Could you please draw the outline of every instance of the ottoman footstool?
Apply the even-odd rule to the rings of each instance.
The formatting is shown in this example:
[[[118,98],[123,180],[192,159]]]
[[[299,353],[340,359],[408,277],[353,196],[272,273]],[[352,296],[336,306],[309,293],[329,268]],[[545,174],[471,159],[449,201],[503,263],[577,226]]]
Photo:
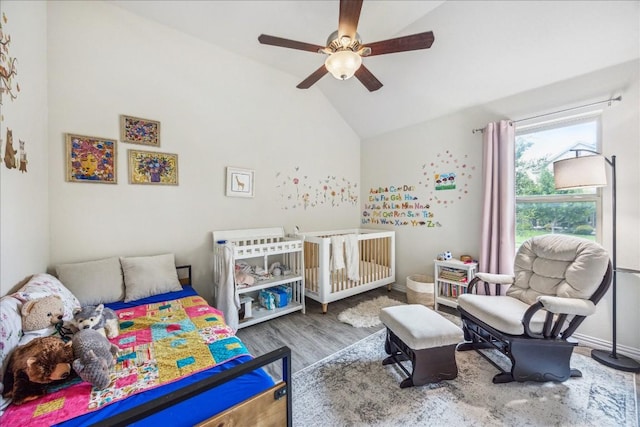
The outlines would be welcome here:
[[[457,378],[457,365],[455,359],[455,351],[457,344],[463,341],[463,333],[460,328],[434,311],[420,304],[413,304],[388,307],[381,310],[380,319],[387,329],[387,335],[385,343],[385,350],[390,356],[383,360],[383,365],[396,363],[409,376],[399,384],[403,388]],[[411,361],[412,367],[411,374],[400,362]]]

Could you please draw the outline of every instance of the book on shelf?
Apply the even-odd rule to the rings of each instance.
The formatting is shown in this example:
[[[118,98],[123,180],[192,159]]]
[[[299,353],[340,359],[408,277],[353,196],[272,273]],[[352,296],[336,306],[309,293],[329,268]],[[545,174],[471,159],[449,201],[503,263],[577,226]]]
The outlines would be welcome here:
[[[445,283],[440,283],[439,288],[439,295],[443,297],[456,298],[461,295],[465,293],[467,289],[466,286],[457,285]]]
[[[466,275],[466,271],[465,270],[448,267],[441,267],[441,271],[442,271],[457,275]]]
[[[467,279],[466,275],[462,276],[453,275],[449,274],[446,272],[441,272],[439,276],[440,279],[442,279],[459,282],[463,283],[467,283]]]

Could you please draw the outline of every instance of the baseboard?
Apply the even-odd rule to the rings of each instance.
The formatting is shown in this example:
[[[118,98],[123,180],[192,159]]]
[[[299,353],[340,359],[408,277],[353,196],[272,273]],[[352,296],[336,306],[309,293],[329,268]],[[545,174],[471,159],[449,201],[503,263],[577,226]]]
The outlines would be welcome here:
[[[396,282],[392,284],[391,288],[394,290],[400,291],[401,292],[406,293],[406,286],[404,285],[399,284]]]
[[[599,349],[611,349],[613,344],[609,341],[577,333],[573,333],[572,337],[578,340],[580,345],[584,345],[592,348]],[[617,344],[616,348],[616,352],[640,361],[640,349],[635,348],[628,346]]]

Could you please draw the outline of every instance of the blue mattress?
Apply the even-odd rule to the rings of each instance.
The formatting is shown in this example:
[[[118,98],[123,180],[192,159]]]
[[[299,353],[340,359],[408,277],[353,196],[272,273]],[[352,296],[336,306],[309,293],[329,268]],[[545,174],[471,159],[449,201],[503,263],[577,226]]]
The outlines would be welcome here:
[[[141,421],[130,425],[139,426],[157,426],[161,425],[184,426],[191,426],[227,409],[274,385],[273,379],[263,370],[259,369],[237,378],[231,381],[155,414]],[[168,394],[173,391],[253,359],[249,356],[242,356],[175,382],[131,396],[124,400],[109,405],[99,410],[67,421],[57,425],[63,427],[89,425],[105,419],[118,413]],[[128,303],[122,302],[112,303],[105,305],[115,310],[197,295],[191,286],[184,286],[183,290],[154,296]]]

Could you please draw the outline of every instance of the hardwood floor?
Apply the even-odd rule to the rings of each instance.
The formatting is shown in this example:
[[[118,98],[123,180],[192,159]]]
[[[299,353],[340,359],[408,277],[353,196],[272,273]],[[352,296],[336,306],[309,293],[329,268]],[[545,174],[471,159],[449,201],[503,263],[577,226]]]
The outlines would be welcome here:
[[[288,346],[292,351],[292,374],[358,341],[383,328],[383,326],[364,328],[356,328],[341,322],[337,318],[338,314],[347,308],[352,307],[363,301],[386,295],[391,298],[406,302],[406,297],[405,293],[393,290],[389,292],[383,287],[329,304],[327,314],[322,314],[321,305],[310,299],[306,298],[306,314],[297,312],[239,330],[237,334],[243,341],[251,353],[255,355],[260,355],[283,346]],[[592,349],[582,346],[578,346],[575,351],[588,357]],[[640,375],[635,374],[637,401],[640,401]],[[273,376],[280,377],[280,366],[271,366],[268,370]],[[441,305],[442,310],[452,314],[457,314],[455,310]],[[640,410],[638,422],[640,426]]]
[[[385,294],[391,298],[406,302],[406,297],[404,293],[393,290],[389,292],[385,286],[374,290],[328,304],[328,313],[322,314],[321,304],[306,298],[306,315],[299,312],[293,313],[239,330],[237,334],[243,341],[252,354],[259,355],[283,346],[288,346],[292,351],[292,373],[300,370],[358,341],[383,328],[382,326],[363,328],[356,328],[341,322],[337,318],[338,314],[347,308],[355,306],[359,303]]]

